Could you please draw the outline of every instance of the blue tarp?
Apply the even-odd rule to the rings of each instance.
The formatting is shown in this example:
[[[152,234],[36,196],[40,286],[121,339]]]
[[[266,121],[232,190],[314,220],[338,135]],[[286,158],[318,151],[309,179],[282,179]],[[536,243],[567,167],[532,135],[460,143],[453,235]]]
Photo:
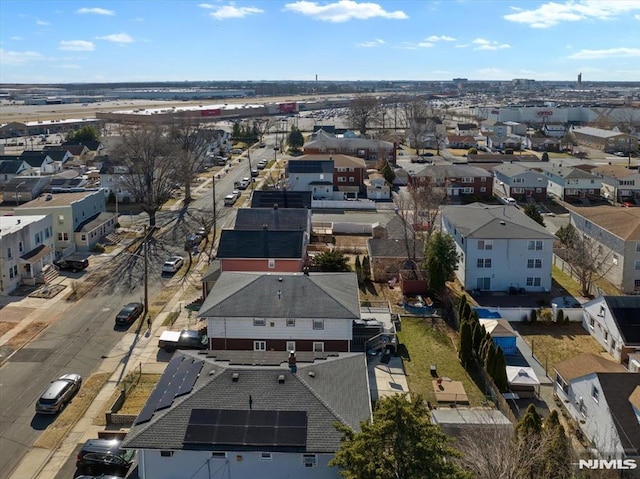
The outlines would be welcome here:
[[[479,319],[500,319],[502,318],[499,312],[491,311],[485,308],[481,308],[475,307],[471,309],[475,311],[476,311],[478,315]]]

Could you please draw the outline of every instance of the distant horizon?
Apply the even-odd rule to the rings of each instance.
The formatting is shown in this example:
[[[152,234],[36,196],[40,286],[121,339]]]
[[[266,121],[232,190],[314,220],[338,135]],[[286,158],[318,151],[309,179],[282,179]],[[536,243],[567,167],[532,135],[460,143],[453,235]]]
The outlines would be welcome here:
[[[72,0],[3,0],[0,4],[0,84],[64,84],[237,81],[242,82],[314,82],[316,77],[326,82],[361,81],[436,82],[468,77],[471,82],[509,81],[518,78],[571,83],[582,72],[583,82],[640,82],[640,2],[636,0],[344,0],[192,0],[153,2],[149,0]]]

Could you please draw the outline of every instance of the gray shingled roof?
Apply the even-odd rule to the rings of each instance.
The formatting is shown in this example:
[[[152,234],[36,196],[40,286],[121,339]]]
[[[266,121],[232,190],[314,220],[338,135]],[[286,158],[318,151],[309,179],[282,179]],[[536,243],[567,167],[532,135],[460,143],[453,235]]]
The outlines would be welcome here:
[[[407,258],[407,242],[403,239],[392,239],[372,238],[367,240],[369,252],[372,258]],[[423,258],[424,248],[424,242],[418,239],[415,248],[416,257],[419,259]],[[409,247],[409,251],[413,252],[414,239],[408,239]]]
[[[15,157],[15,160],[0,160],[0,174],[16,174],[22,169],[24,162],[23,160],[19,159],[19,157]]]
[[[465,165],[428,165],[417,173],[416,176],[425,176],[443,178],[477,177],[492,177],[491,173],[490,173],[484,169],[478,167]]]
[[[628,456],[637,456],[640,451],[640,427],[635,413],[629,400],[631,395],[640,383],[640,379],[637,373],[598,373],[597,375],[605,398],[622,444]]]
[[[602,138],[610,138],[625,134],[621,132],[609,130],[585,126],[587,127],[574,127],[572,131],[574,133],[587,135]]]
[[[300,273],[279,273],[223,272],[201,307],[199,317],[251,317],[274,318],[315,318],[360,319],[360,312],[357,279],[355,273],[311,273],[307,275]]]
[[[234,366],[191,352],[178,352],[204,361],[204,366],[192,392],[176,399],[168,409],[156,412],[150,421],[132,427],[122,445],[127,448],[138,449],[167,449],[174,450],[203,448],[199,446],[184,445],[183,441],[192,409],[249,409],[249,396],[252,396],[252,410],[307,411],[307,426],[306,453],[331,453],[338,449],[342,435],[332,424],[339,422],[359,431],[361,422],[371,420],[371,411],[366,361],[365,355],[361,353],[343,353],[310,363],[298,363],[298,374],[292,374],[286,364],[279,366]],[[210,450],[238,450],[240,449],[211,444]],[[234,373],[238,373],[238,382],[231,381]],[[280,375],[284,375],[284,383],[277,382]],[[345,385],[349,386],[348,394],[345,394]]]
[[[491,206],[480,203],[474,203],[463,206],[444,206],[441,211],[444,218],[453,224],[458,231],[466,238],[490,238],[497,239],[501,238],[518,239],[549,239],[556,238],[543,227],[524,214],[517,208],[511,205],[497,206]]]
[[[310,212],[308,209],[294,208],[241,208],[237,210],[234,230],[260,230],[266,225],[268,230],[297,230],[306,231],[309,221],[309,216]]]
[[[279,208],[311,208],[312,196],[311,191],[270,190],[256,190],[252,193],[251,208],[265,207],[271,209],[276,203]]]
[[[596,183],[600,183],[600,178],[592,174],[578,168],[572,167],[565,167],[549,165],[540,166],[541,169],[554,175],[567,179],[592,179],[596,180]]]
[[[254,230],[222,230],[217,253],[217,258],[254,258],[291,259],[302,258],[303,252],[304,231]]]
[[[607,305],[622,337],[626,346],[640,346],[640,296],[604,296],[603,298]]]
[[[504,175],[509,177],[513,177],[520,174],[531,172],[536,174],[543,178],[544,176],[540,173],[536,171],[532,171],[532,169],[518,163],[503,163],[492,168],[493,171],[498,172]]]

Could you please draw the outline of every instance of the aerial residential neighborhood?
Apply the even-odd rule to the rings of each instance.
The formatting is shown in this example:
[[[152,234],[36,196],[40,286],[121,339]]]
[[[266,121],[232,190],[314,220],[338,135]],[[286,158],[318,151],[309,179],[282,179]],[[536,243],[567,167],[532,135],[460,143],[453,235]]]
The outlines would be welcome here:
[[[38,4],[8,0],[0,8],[0,398],[0,479],[273,479],[294,478],[599,479],[640,477],[640,92],[638,4],[620,1],[430,2],[335,0],[303,2],[104,2],[98,6],[55,1]]]

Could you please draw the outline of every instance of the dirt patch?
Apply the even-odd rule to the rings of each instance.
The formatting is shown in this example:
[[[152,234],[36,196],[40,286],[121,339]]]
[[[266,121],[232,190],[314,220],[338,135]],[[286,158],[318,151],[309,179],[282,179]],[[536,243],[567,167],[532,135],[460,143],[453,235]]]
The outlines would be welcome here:
[[[37,298],[50,299],[54,297],[67,287],[64,285],[53,285],[49,286],[46,286],[39,289],[28,295],[31,298]]]
[[[13,352],[19,349],[30,341],[49,324],[48,323],[40,322],[35,322],[30,324],[6,342],[4,345],[0,346],[0,365],[4,363]]]
[[[358,253],[362,254],[366,253],[367,249],[367,241],[371,236],[343,235],[334,235],[335,243],[335,248],[341,251],[348,253]]]
[[[121,408],[118,412],[122,414],[138,414],[146,402],[157,383],[161,375],[159,374],[142,374],[139,381],[128,394]]]
[[[40,436],[33,446],[48,449],[56,449],[61,442],[68,434],[77,421],[83,416],[88,408],[109,379],[112,373],[99,373],[93,375],[86,380],[78,393],[68,405],[63,412],[58,415],[55,420]]]
[[[2,336],[16,326],[16,323],[3,321],[0,321],[0,336]]]

